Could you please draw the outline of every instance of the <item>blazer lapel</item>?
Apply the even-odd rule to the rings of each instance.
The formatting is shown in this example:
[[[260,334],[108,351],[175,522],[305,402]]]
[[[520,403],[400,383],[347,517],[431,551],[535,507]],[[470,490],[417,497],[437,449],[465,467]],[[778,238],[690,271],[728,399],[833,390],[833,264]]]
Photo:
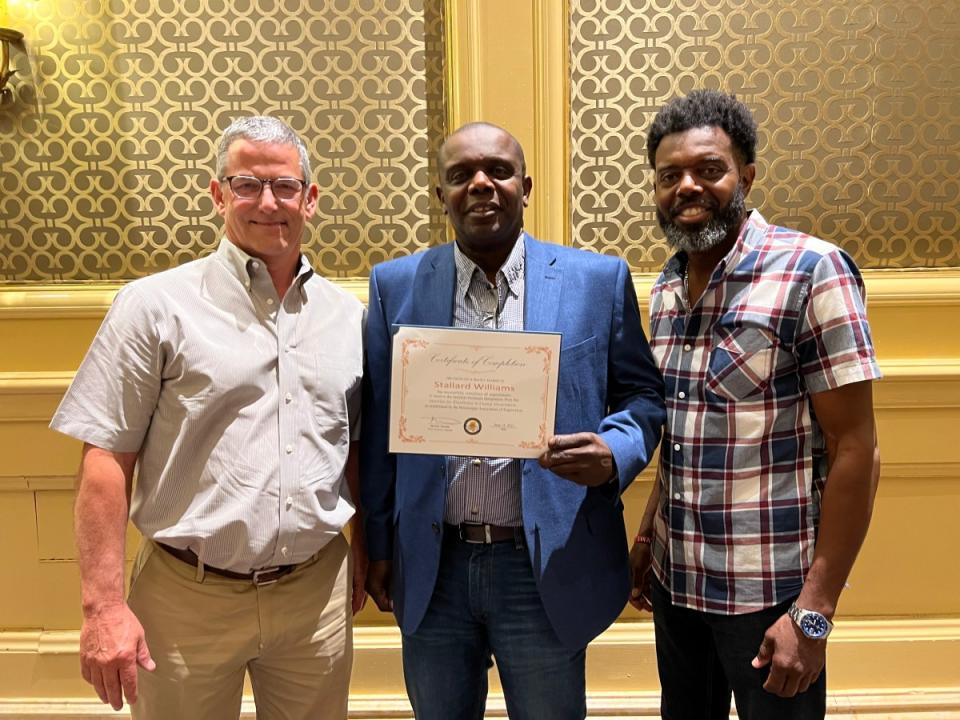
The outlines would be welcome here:
[[[414,279],[412,310],[412,324],[432,326],[451,326],[453,322],[453,309],[456,275],[452,243],[431,250],[420,264]]]
[[[525,274],[524,329],[530,331],[553,332],[557,327],[557,319],[560,307],[560,297],[562,282],[562,270],[559,266],[556,253],[549,244],[540,242],[525,233]]]

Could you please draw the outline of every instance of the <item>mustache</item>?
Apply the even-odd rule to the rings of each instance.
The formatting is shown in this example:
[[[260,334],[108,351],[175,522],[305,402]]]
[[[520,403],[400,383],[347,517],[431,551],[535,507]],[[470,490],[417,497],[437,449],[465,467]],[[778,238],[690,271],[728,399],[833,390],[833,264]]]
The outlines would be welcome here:
[[[714,211],[719,208],[719,203],[711,199],[703,198],[696,201],[676,201],[669,210],[670,216],[675,217],[689,207],[696,207]]]

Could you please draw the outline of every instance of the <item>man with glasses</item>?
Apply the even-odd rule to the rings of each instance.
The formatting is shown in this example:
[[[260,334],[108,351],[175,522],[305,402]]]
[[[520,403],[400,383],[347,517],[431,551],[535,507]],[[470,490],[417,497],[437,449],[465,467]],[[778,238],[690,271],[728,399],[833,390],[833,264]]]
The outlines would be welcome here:
[[[120,710],[125,695],[135,718],[206,720],[239,716],[245,671],[249,671],[259,718],[345,718],[352,658],[351,617],[362,606],[365,561],[360,532],[354,533],[353,569],[342,527],[355,515],[356,480],[354,444],[362,366],[363,305],[313,272],[300,250],[304,226],[315,211],[318,194],[303,142],[287,125],[270,117],[248,117],[233,122],[220,140],[211,194],[225,225],[225,236],[211,256],[128,284],[119,293],[50,426],[84,442],[75,513],[82,595],[81,670],[103,701]],[[125,602],[123,576],[127,513],[143,536]]]

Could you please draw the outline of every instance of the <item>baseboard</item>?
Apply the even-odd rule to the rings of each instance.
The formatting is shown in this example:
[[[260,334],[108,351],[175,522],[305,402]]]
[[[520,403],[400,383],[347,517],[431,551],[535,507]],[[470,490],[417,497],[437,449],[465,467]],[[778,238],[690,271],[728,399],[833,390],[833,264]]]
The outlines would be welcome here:
[[[876,691],[854,691],[831,694],[828,700],[828,717],[832,720],[960,720],[960,691],[956,688],[911,688]],[[80,698],[51,701],[0,699],[0,718],[22,718],[30,720],[105,720],[130,716],[126,710],[116,713],[95,700]],[[588,717],[610,720],[628,720],[659,717],[659,697],[656,691],[630,694],[592,695],[588,696]],[[351,698],[349,716],[350,720],[407,720],[413,716],[405,696],[385,695],[384,696]],[[502,697],[498,695],[489,698],[486,718],[506,718]],[[240,718],[254,720],[255,709],[251,698],[244,698]]]

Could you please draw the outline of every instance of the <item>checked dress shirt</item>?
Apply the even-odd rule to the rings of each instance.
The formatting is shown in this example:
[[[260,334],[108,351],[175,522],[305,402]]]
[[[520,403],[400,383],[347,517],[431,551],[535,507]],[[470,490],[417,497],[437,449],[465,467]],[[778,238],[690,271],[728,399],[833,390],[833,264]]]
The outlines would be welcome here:
[[[653,570],[677,606],[724,614],[742,614],[770,607],[799,594],[813,556],[827,466],[825,440],[811,408],[810,394],[880,377],[866,318],[864,285],[852,259],[833,244],[788,229],[770,225],[754,210],[733,247],[717,267],[697,305],[689,309],[684,289],[686,256],[680,252],[669,261],[651,292],[651,348],[665,380],[667,419],[659,466],[660,498],[653,539]]]

